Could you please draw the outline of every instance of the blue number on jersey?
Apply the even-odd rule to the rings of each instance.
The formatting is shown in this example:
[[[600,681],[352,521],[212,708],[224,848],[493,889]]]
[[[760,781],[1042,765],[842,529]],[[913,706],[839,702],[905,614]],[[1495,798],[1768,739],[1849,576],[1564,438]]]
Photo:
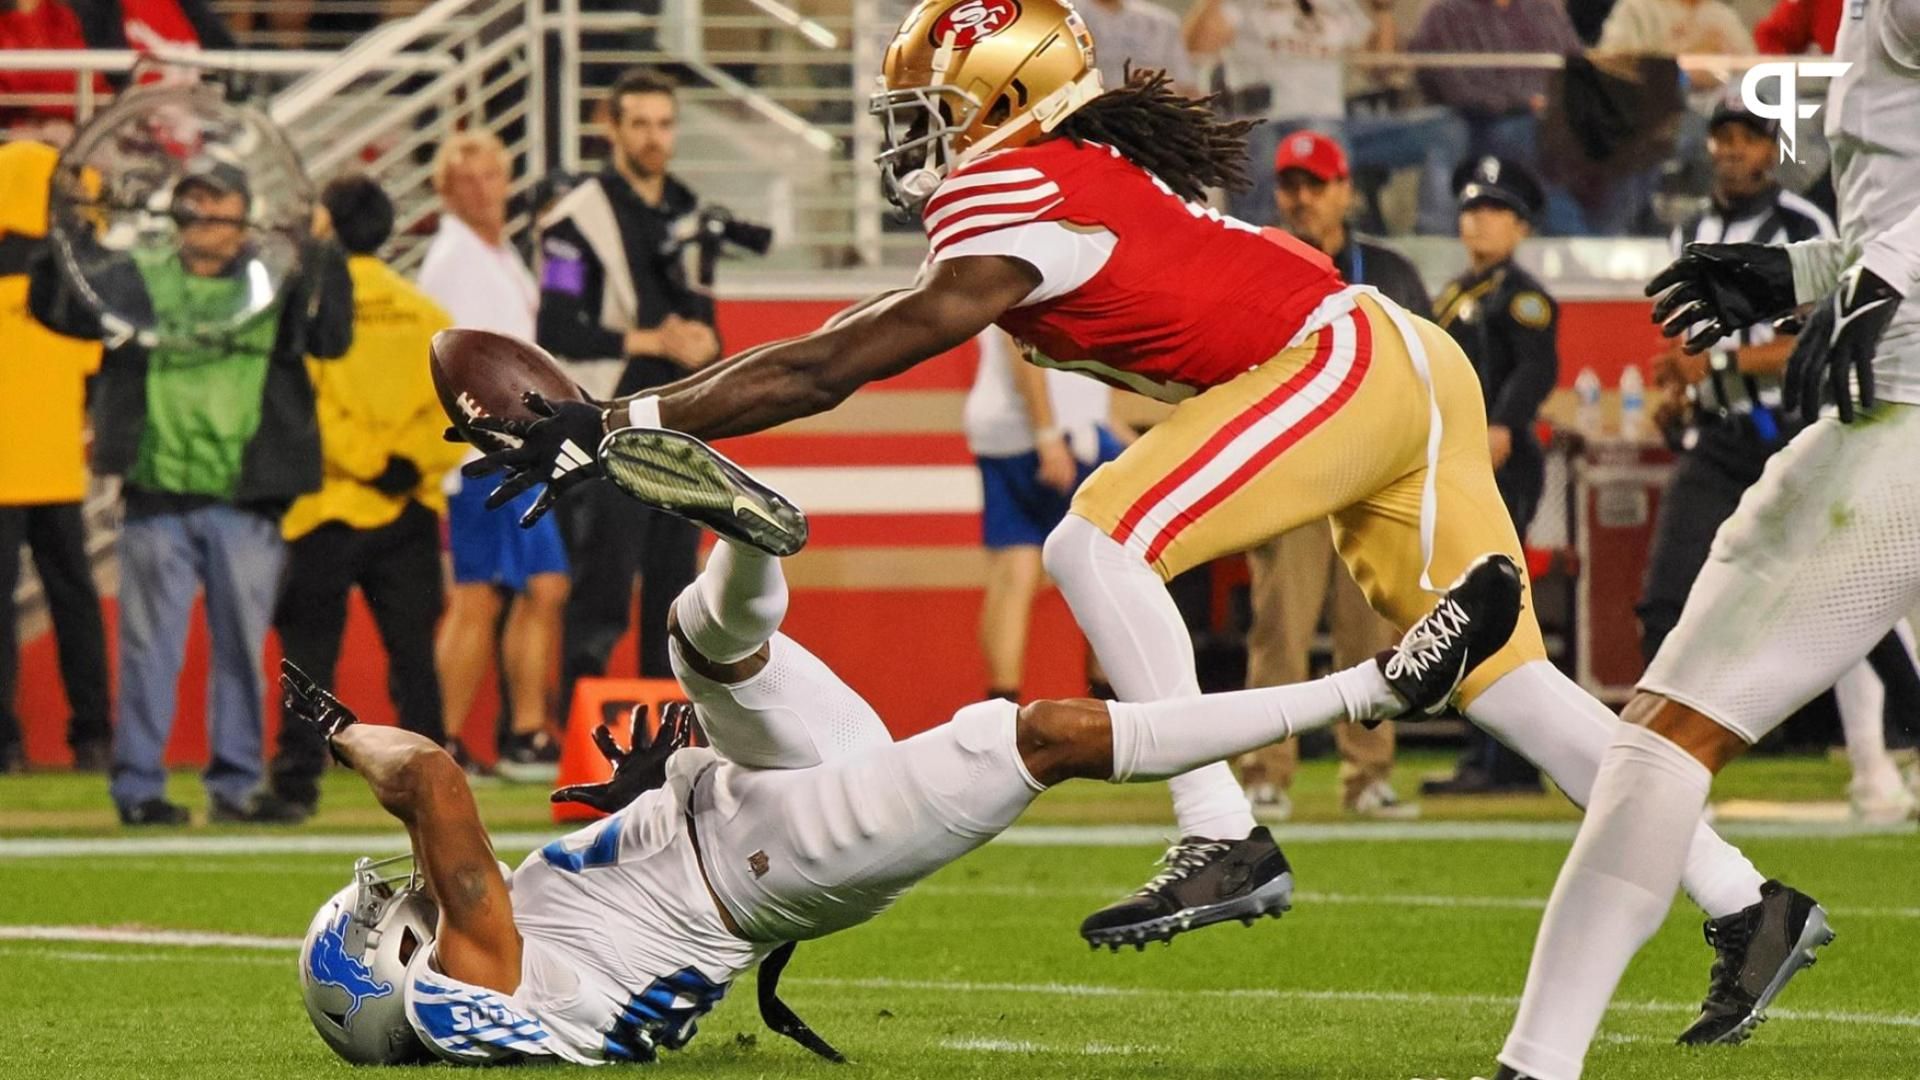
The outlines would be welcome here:
[[[696,1020],[711,1010],[726,994],[729,984],[715,984],[694,968],[690,966],[655,980],[641,993],[630,998],[619,1018],[604,1036],[603,1052],[609,1059],[642,1062],[654,1061],[656,1045],[671,1049],[682,1048],[696,1033]]]
[[[588,846],[577,851],[567,849],[564,838],[552,842],[542,848],[541,853],[546,862],[558,869],[576,873],[596,867],[612,865],[617,862],[620,848],[621,815],[615,814],[602,823],[599,832]]]

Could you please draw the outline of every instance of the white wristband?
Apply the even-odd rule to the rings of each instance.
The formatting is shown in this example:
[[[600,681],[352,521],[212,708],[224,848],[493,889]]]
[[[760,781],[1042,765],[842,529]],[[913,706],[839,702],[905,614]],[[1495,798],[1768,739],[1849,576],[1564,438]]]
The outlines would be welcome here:
[[[628,405],[628,416],[629,426],[641,428],[662,428],[658,395],[647,395],[630,401]]]

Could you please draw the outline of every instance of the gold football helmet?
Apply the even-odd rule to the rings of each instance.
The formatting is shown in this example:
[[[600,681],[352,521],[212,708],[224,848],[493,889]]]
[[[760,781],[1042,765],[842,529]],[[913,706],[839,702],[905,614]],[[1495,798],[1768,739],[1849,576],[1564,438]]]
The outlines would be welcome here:
[[[921,0],[905,19],[885,55],[880,92],[872,97],[870,111],[884,120],[886,144],[878,159],[890,201],[912,212],[925,202],[948,171],[990,150],[1020,146],[1039,138],[1102,91],[1090,34],[1068,0]]]

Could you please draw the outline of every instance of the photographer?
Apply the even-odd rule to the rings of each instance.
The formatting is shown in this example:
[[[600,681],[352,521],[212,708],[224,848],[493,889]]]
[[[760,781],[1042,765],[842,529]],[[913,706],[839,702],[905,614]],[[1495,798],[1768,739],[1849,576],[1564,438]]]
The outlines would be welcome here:
[[[677,109],[674,84],[655,72],[637,69],[618,80],[607,97],[607,130],[612,162],[557,203],[542,221],[537,339],[595,399],[605,399],[669,382],[714,360],[720,352],[711,297],[688,282],[685,248],[699,231],[697,198],[666,171],[675,149]],[[628,627],[632,578],[641,576],[641,675],[670,677],[664,627],[669,604],[694,575],[698,536],[696,527],[641,506],[598,479],[558,511],[575,575],[564,626],[562,685],[568,703],[577,678],[604,675],[610,651]]]

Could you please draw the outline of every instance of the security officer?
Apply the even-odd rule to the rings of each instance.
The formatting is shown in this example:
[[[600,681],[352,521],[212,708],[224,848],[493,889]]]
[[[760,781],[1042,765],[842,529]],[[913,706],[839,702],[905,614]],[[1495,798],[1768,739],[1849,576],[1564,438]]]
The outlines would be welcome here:
[[[674,84],[656,72],[637,69],[618,80],[607,97],[611,164],[558,201],[542,221],[537,337],[592,397],[603,400],[667,383],[714,360],[720,352],[711,297],[689,284],[677,239],[691,234],[699,202],[694,194],[666,171],[675,149],[677,110]],[[590,490],[562,505],[560,520],[574,574],[564,625],[562,687],[568,702],[577,678],[604,675],[610,652],[628,628],[633,577],[641,576],[641,675],[670,678],[664,628],[669,605],[695,575],[698,527],[641,506],[604,481],[593,481]]]
[[[1537,412],[1558,381],[1557,306],[1539,281],[1513,260],[1518,246],[1531,232],[1531,222],[1544,206],[1544,189],[1523,166],[1494,156],[1466,162],[1454,176],[1459,208],[1459,235],[1469,257],[1470,269],[1445,287],[1435,304],[1435,321],[1452,335],[1475,366],[1485,395],[1490,451],[1498,487],[1517,531],[1524,537],[1542,496],[1545,470],[1544,454],[1533,433]],[[1454,777],[1422,785],[1427,794],[1460,794],[1507,790],[1538,791],[1540,774],[1533,766],[1476,728]]]
[[[1247,639],[1249,687],[1298,683],[1309,677],[1309,651],[1324,608],[1332,638],[1334,666],[1346,668],[1390,646],[1397,636],[1391,625],[1373,611],[1335,551],[1329,522],[1321,521],[1294,530],[1247,552],[1251,617]],[[1275,202],[1281,221],[1294,234],[1327,254],[1348,283],[1369,285],[1410,311],[1430,311],[1431,300],[1415,266],[1393,248],[1356,234],[1346,223],[1355,200],[1348,159],[1341,146],[1326,134],[1305,129],[1283,137],[1274,158]],[[1371,728],[1351,723],[1333,728],[1339,756],[1343,807],[1350,813],[1371,817],[1408,817],[1417,809],[1401,803],[1390,782],[1395,743],[1391,722]],[[1257,816],[1267,820],[1283,819],[1292,812],[1288,789],[1298,766],[1298,741],[1289,741],[1243,756],[1238,763]]]

